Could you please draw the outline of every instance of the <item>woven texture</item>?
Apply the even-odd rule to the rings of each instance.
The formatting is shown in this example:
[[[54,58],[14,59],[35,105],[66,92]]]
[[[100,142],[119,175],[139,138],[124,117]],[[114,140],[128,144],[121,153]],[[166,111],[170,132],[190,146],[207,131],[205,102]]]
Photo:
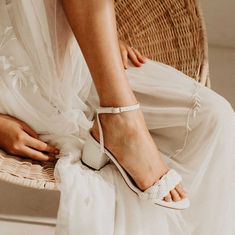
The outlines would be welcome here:
[[[41,189],[56,189],[54,175],[54,171],[55,163],[49,162],[40,162],[26,158],[19,158],[21,157],[7,155],[7,154],[0,150],[0,179],[16,184],[29,187]]]
[[[153,200],[157,199],[161,200],[166,196],[167,196],[172,189],[173,189],[181,182],[182,178],[175,170],[171,169],[161,178],[161,179],[152,186],[143,192],[140,193],[139,196],[141,199],[146,200]]]
[[[200,9],[195,0],[115,0],[115,6],[119,38],[136,48],[148,58],[168,64],[190,76],[204,85],[210,86],[210,81],[208,75],[207,40],[206,38],[205,29]],[[56,186],[54,176],[54,164],[49,162],[42,163],[28,159],[8,155],[0,150],[0,179],[20,185],[41,189],[56,190]]]
[[[148,58],[170,65],[183,72],[198,81],[207,86],[210,86],[210,83],[208,73],[208,54],[207,41],[204,24],[202,17],[201,10],[196,0],[137,0],[133,1],[127,0],[116,0],[117,24],[120,39],[125,41],[132,46],[136,48],[144,55]]]

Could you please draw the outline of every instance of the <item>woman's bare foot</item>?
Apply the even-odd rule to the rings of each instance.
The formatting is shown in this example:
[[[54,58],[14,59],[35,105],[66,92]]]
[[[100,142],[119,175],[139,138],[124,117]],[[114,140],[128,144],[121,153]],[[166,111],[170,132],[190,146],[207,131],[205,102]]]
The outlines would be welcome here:
[[[141,109],[129,112],[125,112],[118,114],[100,114],[100,118],[104,136],[105,147],[110,150],[118,161],[134,180],[140,189],[144,190],[151,186],[161,178],[169,169],[161,159],[157,148],[146,126],[144,118]],[[178,201],[186,197],[186,193],[181,185],[177,185],[177,187],[168,194],[165,198],[166,201]],[[93,136],[99,141],[99,133],[96,119],[91,130]]]

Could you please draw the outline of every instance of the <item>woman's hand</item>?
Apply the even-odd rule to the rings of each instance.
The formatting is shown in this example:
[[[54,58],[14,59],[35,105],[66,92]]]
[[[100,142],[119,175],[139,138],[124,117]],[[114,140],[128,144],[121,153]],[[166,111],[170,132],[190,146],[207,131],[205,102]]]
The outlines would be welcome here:
[[[136,49],[127,45],[126,43],[121,40],[119,40],[119,45],[122,59],[124,67],[126,70],[128,67],[128,58],[130,59],[133,64],[137,67],[139,67],[144,63],[146,62],[146,57],[145,57]]]
[[[26,123],[10,116],[0,114],[0,146],[3,150],[9,154],[14,155],[31,158],[32,159],[42,161],[55,161],[55,155],[59,154],[59,150],[57,148],[39,140],[38,135],[35,131],[30,128]]]

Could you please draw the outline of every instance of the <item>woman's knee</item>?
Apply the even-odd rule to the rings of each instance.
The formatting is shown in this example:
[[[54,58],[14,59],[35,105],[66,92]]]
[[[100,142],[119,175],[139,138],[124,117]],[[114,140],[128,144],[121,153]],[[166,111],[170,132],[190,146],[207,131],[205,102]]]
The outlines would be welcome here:
[[[229,101],[225,99],[225,98],[209,88],[203,87],[200,93],[199,94],[201,102],[201,108],[204,116],[211,124],[224,125],[224,123],[233,118],[234,118],[234,111]]]

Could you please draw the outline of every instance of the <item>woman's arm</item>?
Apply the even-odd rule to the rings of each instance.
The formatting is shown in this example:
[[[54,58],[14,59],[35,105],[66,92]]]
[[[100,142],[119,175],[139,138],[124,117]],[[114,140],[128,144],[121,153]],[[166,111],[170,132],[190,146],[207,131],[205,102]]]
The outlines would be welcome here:
[[[59,154],[59,150],[55,147],[43,142],[39,139],[38,134],[30,127],[25,123],[13,117],[6,115],[0,114],[0,148],[9,154],[14,155],[25,157],[41,161],[55,161],[55,155]]]

